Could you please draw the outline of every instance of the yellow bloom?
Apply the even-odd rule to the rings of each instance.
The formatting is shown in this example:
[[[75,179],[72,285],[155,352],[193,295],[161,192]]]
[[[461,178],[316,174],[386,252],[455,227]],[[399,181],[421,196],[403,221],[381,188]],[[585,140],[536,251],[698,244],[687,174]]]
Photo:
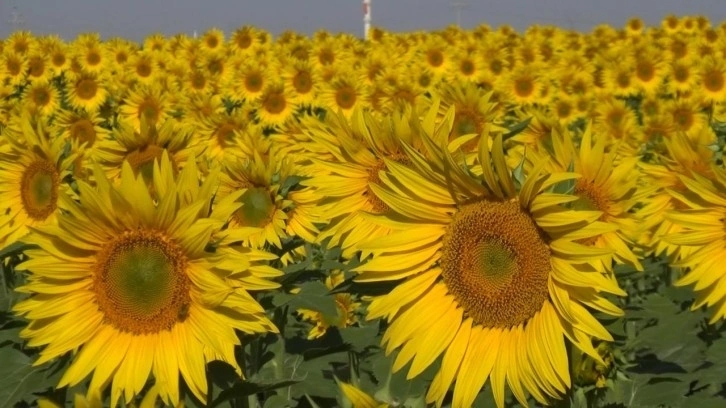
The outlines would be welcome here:
[[[603,297],[602,292],[625,295],[617,283],[587,265],[611,251],[579,245],[575,241],[598,235],[600,211],[565,210],[560,204],[577,199],[572,196],[547,192],[554,183],[577,177],[570,173],[547,174],[543,172],[546,162],[538,162],[518,192],[503,155],[501,135],[490,142],[487,133],[480,140],[479,161],[483,169],[481,177],[472,177],[447,152],[445,145],[426,138],[426,145],[433,157],[428,160],[412,149],[405,150],[413,169],[389,160],[380,177],[383,183],[371,187],[393,212],[372,219],[396,232],[361,244],[362,250],[373,252],[373,258],[355,269],[361,283],[405,279],[388,294],[374,299],[369,308],[368,319],[386,317],[390,323],[383,338],[387,353],[400,348],[392,369],[399,370],[410,363],[408,378],[417,376],[443,354],[442,363],[428,391],[427,402],[440,404],[454,381],[452,407],[469,407],[488,378],[497,406],[504,407],[505,382],[521,404],[527,405],[526,389],[541,404],[561,397],[571,384],[565,339],[597,361],[602,359],[591,344],[591,338],[611,341],[612,337],[585,307],[591,307],[613,315],[622,315],[622,311]]]
[[[260,286],[275,288],[275,284],[266,280],[270,275],[257,275],[253,266],[261,259],[270,259],[267,254],[220,246],[213,253],[206,250],[213,235],[230,233],[222,228],[237,207],[233,196],[216,204],[213,212],[208,212],[218,179],[211,174],[200,187],[196,166],[190,161],[181,174],[175,178],[168,156],[155,164],[155,197],[150,196],[142,178],[136,176],[128,163],[124,164],[119,184],[110,183],[99,167],[95,169],[95,187],[79,180],[80,204],[67,200],[68,213],[59,218],[58,224],[36,229],[27,241],[39,247],[27,252],[29,259],[18,266],[29,272],[28,283],[17,290],[31,295],[15,306],[14,311],[31,321],[21,334],[33,347],[42,347],[36,366],[72,352],[72,360],[57,387],[73,386],[91,375],[89,393],[101,393],[111,383],[111,406],[116,406],[121,396],[128,402],[142,390],[149,376],[153,373],[162,401],[175,406],[180,400],[179,374],[195,397],[206,403],[207,381],[204,368],[209,361],[221,360],[233,366],[240,377],[242,372],[236,361],[234,348],[241,343],[235,329],[250,334],[278,331],[248,291],[247,275]]]

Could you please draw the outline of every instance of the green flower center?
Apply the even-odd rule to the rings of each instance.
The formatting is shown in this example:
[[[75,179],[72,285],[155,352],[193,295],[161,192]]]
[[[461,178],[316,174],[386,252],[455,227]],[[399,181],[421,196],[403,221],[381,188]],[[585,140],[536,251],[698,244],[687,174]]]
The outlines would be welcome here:
[[[59,178],[58,172],[54,164],[46,160],[37,160],[26,167],[21,180],[21,199],[25,210],[29,217],[36,220],[44,220],[56,210],[58,196]]]
[[[269,193],[266,188],[258,187],[249,187],[239,199],[244,204],[236,213],[235,217],[240,224],[244,226],[257,227],[263,227],[270,221],[275,210],[275,205]]]
[[[94,277],[94,287],[99,308],[109,323],[122,331],[137,334],[152,333],[170,329],[176,322],[184,320],[190,303],[189,292],[190,283],[186,273],[187,260],[181,248],[158,231],[142,230],[128,231],[105,245],[97,256]]]

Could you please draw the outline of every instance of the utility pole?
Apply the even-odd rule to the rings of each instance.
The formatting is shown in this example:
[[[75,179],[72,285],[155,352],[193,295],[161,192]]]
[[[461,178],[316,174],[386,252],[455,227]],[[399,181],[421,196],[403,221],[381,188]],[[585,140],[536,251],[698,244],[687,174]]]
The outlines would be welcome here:
[[[469,6],[470,3],[469,0],[452,0],[450,4],[451,7],[455,9],[456,17],[456,22],[457,26],[461,27],[461,23],[462,11]]]
[[[364,35],[365,40],[369,39],[369,32],[370,30],[372,17],[371,16],[371,0],[362,0],[363,8],[363,13]]]

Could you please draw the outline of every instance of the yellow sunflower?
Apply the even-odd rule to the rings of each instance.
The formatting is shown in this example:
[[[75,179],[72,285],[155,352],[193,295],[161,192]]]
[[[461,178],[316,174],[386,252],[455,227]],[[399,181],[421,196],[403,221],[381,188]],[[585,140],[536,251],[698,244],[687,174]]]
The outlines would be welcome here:
[[[244,140],[243,135],[248,133],[253,134],[257,133],[256,125],[252,123],[251,116],[249,109],[245,107],[234,109],[229,112],[221,110],[208,116],[200,121],[198,121],[192,116],[187,123],[187,127],[197,130],[200,136],[200,143],[207,146],[205,153],[207,158],[211,160],[223,160],[229,156],[247,157],[251,155],[251,151],[246,151],[240,148],[245,146],[239,142]]]
[[[591,124],[582,133],[579,149],[574,148],[573,136],[566,128],[556,129],[552,134],[554,161],[558,164],[557,171],[564,172],[572,165],[573,171],[581,176],[575,181],[573,195],[579,198],[570,204],[574,208],[593,211],[598,211],[602,213],[598,221],[608,224],[612,227],[608,232],[604,224],[602,234],[580,243],[600,248],[613,250],[612,259],[605,259],[601,269],[611,270],[613,261],[619,264],[628,264],[638,270],[644,270],[638,258],[630,248],[634,246],[631,237],[635,236],[638,226],[632,210],[639,200],[637,185],[639,177],[637,165],[639,160],[638,156],[618,158],[617,148],[606,152],[607,138],[603,136],[593,138]]]
[[[24,238],[31,228],[55,223],[60,211],[65,205],[62,198],[69,189],[64,180],[69,174],[69,168],[73,161],[73,155],[63,157],[65,139],[54,136],[54,130],[45,123],[43,117],[25,115],[13,116],[7,127],[3,129],[2,137],[7,143],[0,157],[0,202],[2,206],[0,213],[0,246],[4,247]]]
[[[195,161],[203,148],[197,144],[191,129],[182,125],[174,119],[168,119],[158,124],[142,118],[140,130],[136,130],[132,125],[122,119],[113,130],[112,138],[96,142],[98,146],[97,157],[102,168],[106,171],[107,177],[115,181],[121,176],[122,163],[127,162],[135,174],[141,174],[150,186],[154,168],[154,162],[160,160],[166,151],[175,172],[189,161]]]
[[[427,138],[425,143],[433,158],[429,159],[409,148],[405,150],[412,169],[386,159],[387,169],[379,173],[382,183],[371,187],[393,212],[371,219],[394,230],[390,235],[361,244],[361,248],[373,253],[373,258],[357,268],[359,281],[370,282],[406,279],[388,294],[374,299],[369,307],[368,319],[386,317],[390,323],[383,338],[387,353],[400,348],[392,369],[397,371],[410,363],[407,378],[414,378],[443,354],[441,365],[428,391],[426,402],[441,404],[451,385],[455,380],[452,407],[470,407],[488,378],[497,406],[504,407],[505,382],[520,403],[527,406],[526,390],[542,405],[565,394],[571,383],[565,339],[597,361],[603,361],[592,345],[592,339],[612,340],[611,336],[585,307],[593,308],[611,315],[622,315],[622,311],[602,296],[604,292],[625,295],[615,282],[589,266],[591,262],[609,254],[609,250],[584,246],[575,241],[601,234],[601,224],[595,222],[602,212],[567,209],[560,204],[576,200],[574,196],[549,192],[551,186],[561,181],[576,178],[574,173],[543,173],[547,162],[539,161],[518,190],[503,157],[501,135],[492,142],[486,134],[480,138],[479,161],[483,169],[481,177],[471,176],[448,152],[446,147]]]
[[[256,114],[262,126],[273,127],[281,125],[293,115],[296,109],[296,105],[294,102],[292,93],[283,82],[273,82],[264,90],[260,97],[253,106],[256,106]]]
[[[697,299],[690,308],[695,311],[705,305],[713,309],[713,313],[709,323],[713,324],[726,317],[726,295],[723,290],[725,279],[722,267],[726,259],[726,233],[724,229],[724,212],[726,212],[726,170],[719,166],[712,165],[713,177],[707,178],[696,173],[690,175],[678,174],[679,179],[685,186],[685,192],[669,192],[684,204],[684,208],[669,211],[664,215],[667,220],[680,227],[680,231],[669,234],[663,238],[670,244],[688,248],[692,251],[673,265],[684,269],[685,275],[675,283],[679,286],[692,285]]]
[[[169,109],[168,93],[164,92],[160,86],[156,85],[151,85],[147,86],[138,86],[134,89],[124,98],[123,103],[119,109],[119,116],[130,123],[136,131],[140,131],[142,117],[148,121],[154,123],[161,123],[168,117]]]
[[[707,56],[700,64],[699,81],[701,86],[700,89],[702,94],[708,101],[719,102],[726,100],[726,65],[722,58],[715,58],[712,56]]]
[[[95,74],[74,74],[69,76],[68,82],[65,87],[68,93],[68,101],[70,105],[78,109],[84,109],[90,112],[96,112],[106,100],[108,93],[103,84],[100,77]]]
[[[365,91],[365,87],[353,78],[347,75],[341,75],[333,78],[331,81],[324,84],[320,96],[320,103],[325,107],[335,112],[340,110],[346,117],[350,117],[355,109],[366,105]]]
[[[57,225],[36,228],[27,241],[39,247],[27,252],[30,259],[18,266],[29,272],[28,283],[17,289],[31,296],[15,306],[14,311],[31,322],[20,334],[34,347],[42,347],[36,366],[71,353],[72,361],[60,380],[58,387],[73,386],[91,375],[89,394],[100,393],[111,383],[111,406],[116,406],[122,395],[128,402],[143,389],[150,375],[154,376],[162,401],[175,406],[180,400],[180,374],[192,394],[205,404],[207,395],[206,363],[213,360],[221,360],[231,365],[239,376],[243,374],[235,359],[235,347],[241,343],[235,329],[250,334],[278,331],[247,290],[271,289],[279,286],[267,279],[276,274],[257,274],[254,266],[261,259],[270,259],[268,254],[219,245],[211,253],[207,248],[214,236],[222,237],[231,231],[221,229],[238,206],[235,195],[220,201],[209,211],[219,178],[211,174],[200,187],[196,166],[190,161],[178,177],[174,177],[170,161],[165,157],[155,167],[154,184],[159,195],[153,199],[141,177],[136,177],[130,165],[125,162],[119,185],[112,183],[99,167],[95,169],[95,188],[80,180],[80,203],[67,200],[68,214],[59,217]],[[252,285],[240,276],[256,275]]]
[[[4,50],[0,56],[0,72],[2,74],[4,81],[11,85],[18,85],[26,79],[27,75],[27,59],[23,55],[6,50]]]
[[[56,87],[49,81],[42,81],[36,80],[25,88],[22,95],[22,99],[28,109],[41,114],[45,116],[49,116],[56,111],[60,105],[60,96]]]

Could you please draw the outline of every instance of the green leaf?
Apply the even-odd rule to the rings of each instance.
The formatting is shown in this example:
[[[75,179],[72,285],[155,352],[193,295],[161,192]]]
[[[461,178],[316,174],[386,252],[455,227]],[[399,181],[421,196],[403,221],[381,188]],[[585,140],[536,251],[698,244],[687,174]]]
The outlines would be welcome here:
[[[221,392],[220,394],[209,406],[213,408],[218,406],[222,403],[237,398],[242,398],[259,393],[267,392],[297,384],[300,381],[294,380],[283,380],[281,381],[259,382],[243,381],[242,383],[236,384],[230,388]]]
[[[22,401],[26,401],[30,402],[36,399],[35,393],[40,393],[53,386],[57,383],[57,377],[60,370],[52,370],[50,366],[37,367],[33,367],[31,358],[13,347],[0,347],[0,385],[0,406],[5,407],[13,406]]]
[[[510,127],[509,128],[509,132],[503,135],[503,140],[505,141],[510,138],[515,136],[523,131],[528,127],[530,123],[532,118],[530,117]]]

